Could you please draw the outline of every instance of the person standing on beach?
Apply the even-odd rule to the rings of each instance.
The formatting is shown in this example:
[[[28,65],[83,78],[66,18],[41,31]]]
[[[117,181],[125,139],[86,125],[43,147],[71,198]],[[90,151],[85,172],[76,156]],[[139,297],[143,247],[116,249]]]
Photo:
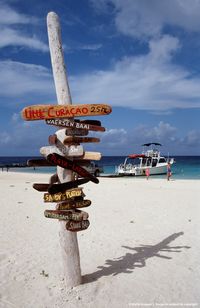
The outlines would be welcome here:
[[[147,181],[148,180],[150,175],[150,171],[149,168],[146,168],[145,172],[146,176]]]
[[[169,181],[172,174],[171,170],[171,166],[170,163],[168,163],[167,168],[167,180]]]

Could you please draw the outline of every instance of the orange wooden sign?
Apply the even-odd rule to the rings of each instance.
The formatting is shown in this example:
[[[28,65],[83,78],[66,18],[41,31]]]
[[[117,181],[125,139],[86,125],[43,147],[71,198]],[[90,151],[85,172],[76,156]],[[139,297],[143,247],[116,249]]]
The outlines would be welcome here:
[[[47,119],[62,118],[78,117],[87,116],[91,116],[106,115],[110,113],[111,113],[112,109],[109,105],[103,104],[83,104],[81,105],[34,105],[26,107],[22,110],[21,114],[23,119],[28,121],[39,120]]]

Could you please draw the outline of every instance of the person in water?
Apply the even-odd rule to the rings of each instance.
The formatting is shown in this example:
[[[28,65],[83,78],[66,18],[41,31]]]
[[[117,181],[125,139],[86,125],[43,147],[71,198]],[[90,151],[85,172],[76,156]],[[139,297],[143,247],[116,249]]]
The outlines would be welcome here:
[[[172,174],[171,170],[171,166],[170,163],[168,163],[167,168],[167,180],[169,181]]]

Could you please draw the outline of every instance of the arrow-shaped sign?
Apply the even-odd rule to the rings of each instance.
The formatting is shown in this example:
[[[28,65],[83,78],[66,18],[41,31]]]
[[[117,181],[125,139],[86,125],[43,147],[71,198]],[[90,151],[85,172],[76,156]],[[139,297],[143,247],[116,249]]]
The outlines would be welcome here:
[[[71,200],[63,202],[58,205],[58,209],[61,210],[67,210],[79,208],[87,207],[91,205],[91,201],[89,200],[76,200],[79,198],[73,198],[75,199],[71,201]]]
[[[72,130],[75,129],[81,129],[93,131],[97,131],[104,132],[105,130],[105,128],[101,126],[101,121],[99,126],[98,124],[97,126],[96,120],[95,122],[92,120],[81,121],[77,120],[61,119],[47,119],[46,122],[46,124],[61,127],[66,127]]]
[[[74,161],[70,161],[70,160],[58,154],[55,153],[47,155],[47,159],[48,161],[61,167],[65,169],[68,169],[73,171],[80,175],[81,177],[88,178],[93,182],[97,184],[99,183],[99,181],[96,177],[91,174],[86,170],[80,166]]]
[[[69,231],[76,232],[84,230],[88,228],[90,224],[89,220],[84,220],[79,222],[73,221],[70,220],[70,222],[69,220],[66,224],[66,229]]]
[[[72,198],[76,197],[80,197],[85,195],[84,194],[82,190],[82,188],[75,188],[73,189],[65,191],[67,192],[54,194],[45,193],[44,196],[44,202],[56,202],[65,201]]]
[[[78,185],[82,185],[90,181],[90,179],[84,178],[85,179],[80,179],[73,181],[62,183],[49,185],[48,190],[49,193],[52,194],[53,194],[66,191],[67,190],[78,187]]]
[[[87,220],[88,216],[89,217],[88,213],[87,213],[83,211],[78,210],[74,211],[70,211],[54,210],[45,210],[44,214],[46,218],[51,218],[63,220],[67,220],[80,221]]]

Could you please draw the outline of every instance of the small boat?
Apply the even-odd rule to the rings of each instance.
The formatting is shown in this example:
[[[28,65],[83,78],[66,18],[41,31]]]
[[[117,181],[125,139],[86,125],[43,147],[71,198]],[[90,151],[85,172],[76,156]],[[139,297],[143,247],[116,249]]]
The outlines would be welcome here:
[[[149,169],[149,174],[151,175],[155,175],[166,174],[167,172],[167,166],[169,162],[171,166],[175,162],[174,158],[164,158],[166,157],[160,155],[160,151],[155,148],[154,146],[161,146],[161,144],[159,143],[147,143],[142,145],[144,147],[151,147],[150,149],[146,150],[143,151],[142,154],[131,154],[126,157],[124,163],[120,164],[116,169],[116,173],[120,175],[144,176],[146,173],[146,169]],[[139,163],[137,164],[132,163],[135,159],[139,159]]]

